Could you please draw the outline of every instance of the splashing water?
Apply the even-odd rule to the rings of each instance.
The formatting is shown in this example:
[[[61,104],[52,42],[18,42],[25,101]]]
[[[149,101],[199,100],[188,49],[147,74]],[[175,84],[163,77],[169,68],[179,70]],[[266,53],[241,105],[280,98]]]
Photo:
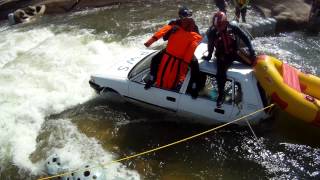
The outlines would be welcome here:
[[[143,42],[160,26],[168,22],[170,18],[175,17],[177,8],[162,0],[160,5],[151,3],[98,9],[54,17],[45,17],[34,24],[11,27],[4,25],[0,26],[0,167],[0,179],[31,179],[43,175],[45,159],[56,152],[71,169],[76,169],[87,163],[102,164],[118,158],[171,142],[172,140],[186,137],[209,128],[202,125],[166,122],[175,117],[142,109],[131,104],[113,104],[97,97],[87,83],[91,74],[102,72],[120,60],[130,56],[143,47]],[[245,179],[255,178],[282,179],[316,179],[320,177],[320,156],[319,143],[315,143],[310,146],[305,141],[309,136],[300,141],[277,137],[277,132],[273,130],[269,133],[260,133],[259,142],[253,140],[246,129],[235,127],[214,133],[171,149],[106,167],[108,178],[113,179],[180,179],[219,179],[226,178],[233,179],[241,177]],[[303,70],[319,75],[319,62],[315,57],[320,57],[320,36],[310,37],[299,32],[254,39],[253,43],[257,51],[275,56]],[[193,1],[188,1],[194,12],[194,16],[202,32],[209,26],[210,18],[214,9],[209,2],[198,3]],[[275,115],[282,117],[277,119],[291,126],[295,132],[300,126],[294,125],[295,119],[283,115]],[[315,131],[311,131],[313,139],[320,137]],[[307,130],[301,130],[300,134],[307,134]],[[250,16],[254,15],[254,11],[249,11]],[[281,125],[270,122],[271,126]],[[20,174],[15,176],[15,170]]]

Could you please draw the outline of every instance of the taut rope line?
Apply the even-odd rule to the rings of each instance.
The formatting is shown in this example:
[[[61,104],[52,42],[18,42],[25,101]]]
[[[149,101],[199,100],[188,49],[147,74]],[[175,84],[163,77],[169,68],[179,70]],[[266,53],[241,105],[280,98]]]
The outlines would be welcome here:
[[[147,154],[153,152],[172,146],[178,144],[195,138],[208,133],[222,128],[233,123],[238,122],[244,119],[257,113],[265,110],[274,106],[274,104],[272,104],[268,106],[251,113],[234,120],[216,127],[200,133],[194,135],[165,145],[152,149],[133,155],[129,156],[116,160],[114,160],[104,165],[105,166],[107,166],[113,163],[119,162],[130,159]],[[89,168],[85,168],[72,171],[47,177],[37,179],[40,180],[46,180],[72,174],[72,173],[84,170],[93,169],[102,166],[94,166],[96,167]]]

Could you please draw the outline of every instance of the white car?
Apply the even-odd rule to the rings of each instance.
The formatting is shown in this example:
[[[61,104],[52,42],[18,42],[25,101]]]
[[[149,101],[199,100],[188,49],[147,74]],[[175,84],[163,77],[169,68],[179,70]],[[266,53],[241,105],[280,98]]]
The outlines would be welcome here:
[[[132,101],[154,106],[176,113],[181,116],[193,118],[187,118],[200,123],[211,124],[219,122],[229,122],[235,119],[248,114],[265,107],[268,105],[265,99],[264,91],[260,88],[251,68],[239,63],[234,63],[229,69],[227,73],[227,80],[225,88],[225,100],[221,108],[216,107],[217,92],[216,69],[216,64],[213,60],[209,62],[201,60],[202,55],[206,52],[207,48],[206,44],[201,43],[196,50],[195,55],[199,61],[201,79],[203,79],[203,88],[201,89],[197,98],[193,99],[190,94],[190,70],[188,73],[180,89],[176,90],[171,90],[163,89],[152,86],[150,89],[146,90],[144,88],[150,69],[151,58],[159,51],[149,50],[141,50],[136,56],[123,61],[109,69],[105,73],[92,75],[89,82],[91,87],[95,89],[98,93],[109,91],[116,92],[126,99]],[[260,112],[247,119],[257,122],[268,117],[267,112]]]

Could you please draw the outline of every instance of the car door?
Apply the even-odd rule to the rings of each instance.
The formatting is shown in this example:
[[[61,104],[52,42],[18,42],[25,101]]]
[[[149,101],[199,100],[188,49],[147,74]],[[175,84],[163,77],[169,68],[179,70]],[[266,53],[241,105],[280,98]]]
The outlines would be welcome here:
[[[145,71],[139,74],[135,77],[130,80],[129,85],[129,98],[142,102],[156,106],[167,109],[173,111],[177,111],[177,109],[179,101],[181,94],[177,91],[179,90],[168,90],[154,87],[154,86],[147,90],[144,89],[146,75],[147,77],[149,73],[149,70],[145,70]]]
[[[190,89],[191,85],[189,83],[186,93],[181,94],[180,101],[178,107],[178,113],[184,115],[188,114],[206,118],[206,119],[210,119],[222,122],[229,122],[234,106],[233,105],[233,88],[234,90],[233,80],[228,79],[226,83],[225,90],[226,95],[225,100],[221,108],[216,108],[216,100],[218,95],[217,90],[217,83],[216,76],[211,74],[201,72],[200,74],[203,84],[198,97],[193,100],[190,94]]]

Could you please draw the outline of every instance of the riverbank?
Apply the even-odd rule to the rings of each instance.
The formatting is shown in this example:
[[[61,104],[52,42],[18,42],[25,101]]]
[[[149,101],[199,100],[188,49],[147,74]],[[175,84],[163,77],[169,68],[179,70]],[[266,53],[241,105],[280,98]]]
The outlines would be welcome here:
[[[280,2],[277,0],[252,0],[252,7],[266,17],[271,17],[277,19],[277,25],[276,29],[278,32],[285,31],[289,31],[298,30],[304,27],[308,22],[309,13],[311,6],[311,0],[284,0]],[[5,0],[0,2],[0,20],[4,20],[7,19],[7,15],[17,9],[29,6],[42,5],[46,5],[46,9],[45,14],[57,14],[66,13],[72,11],[77,11],[90,8],[102,7],[107,6],[124,3],[133,2],[138,2],[143,0],[135,0],[131,1],[125,0]]]

